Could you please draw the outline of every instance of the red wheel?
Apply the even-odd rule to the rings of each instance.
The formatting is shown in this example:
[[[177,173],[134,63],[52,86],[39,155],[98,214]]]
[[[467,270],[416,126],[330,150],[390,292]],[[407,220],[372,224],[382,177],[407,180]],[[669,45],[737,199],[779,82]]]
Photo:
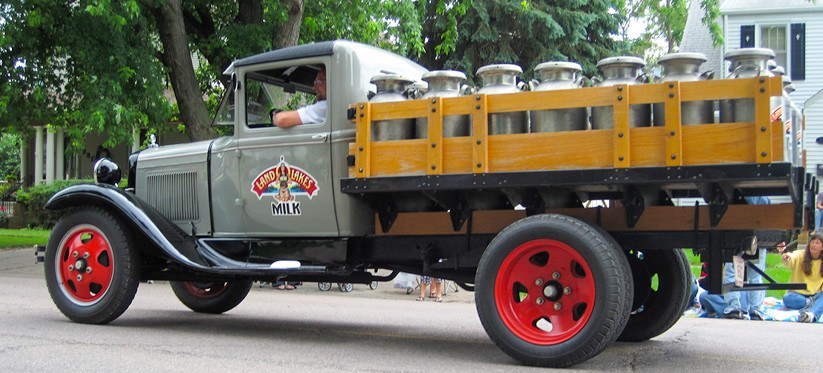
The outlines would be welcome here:
[[[181,283],[184,289],[190,294],[200,299],[211,299],[217,297],[227,289],[228,284],[224,282],[210,283],[182,282]]]
[[[628,263],[620,248],[596,228],[576,219],[565,216],[545,214],[524,218],[507,227],[494,238],[484,252],[478,265],[475,281],[475,302],[481,323],[489,336],[501,350],[524,364],[548,367],[564,367],[584,361],[598,354],[617,338],[629,318],[633,293],[632,278]]]
[[[107,323],[119,317],[128,307],[134,298],[140,278],[139,253],[133,246],[133,242],[126,226],[115,216],[103,209],[95,207],[87,207],[74,210],[63,216],[53,229],[47,245],[45,260],[45,275],[49,292],[55,304],[65,316],[76,322],[99,324]]]
[[[595,286],[590,267],[582,256],[567,244],[555,240],[539,239],[526,242],[513,250],[501,264],[495,284],[495,302],[502,321],[515,335],[528,342],[541,345],[551,345],[565,341],[574,336],[585,326],[591,316],[595,299],[594,294]]]
[[[58,246],[59,254],[55,257],[60,289],[70,301],[80,306],[86,306],[95,304],[105,295],[111,285],[114,270],[113,265],[114,255],[108,238],[96,227],[85,224],[73,227],[63,238]]]
[[[182,303],[193,311],[203,313],[218,314],[226,312],[232,309],[241,303],[251,290],[252,285],[252,281],[221,282],[223,281],[208,282],[172,281],[170,284],[175,294]]]

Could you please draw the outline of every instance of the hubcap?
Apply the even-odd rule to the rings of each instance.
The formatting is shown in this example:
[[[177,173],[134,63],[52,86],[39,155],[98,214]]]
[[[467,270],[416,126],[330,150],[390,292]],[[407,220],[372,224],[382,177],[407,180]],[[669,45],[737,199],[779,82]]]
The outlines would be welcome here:
[[[563,342],[571,338],[581,331],[591,317],[596,291],[591,270],[588,264],[577,251],[565,243],[548,239],[540,239],[527,242],[517,247],[506,257],[501,265],[495,281],[494,296],[498,312],[503,322],[509,330],[520,338],[528,342],[541,345],[551,345]]]
[[[90,305],[99,301],[110,287],[112,282],[114,270],[113,263],[113,254],[109,241],[98,228],[88,225],[82,225],[74,228],[66,234],[60,244],[55,267],[62,291],[74,303],[80,305]]]
[[[216,297],[225,291],[228,286],[228,283],[222,282],[187,282],[183,282],[183,286],[187,292],[196,297],[203,299],[208,299]]]

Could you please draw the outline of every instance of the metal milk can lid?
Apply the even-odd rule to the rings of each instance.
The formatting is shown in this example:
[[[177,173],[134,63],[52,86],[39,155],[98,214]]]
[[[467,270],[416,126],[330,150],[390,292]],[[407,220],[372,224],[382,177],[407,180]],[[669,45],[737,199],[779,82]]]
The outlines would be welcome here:
[[[462,72],[453,70],[434,70],[436,71],[431,71],[423,74],[421,79],[425,81],[434,78],[449,78],[456,79],[465,80],[467,79],[466,75]]]
[[[522,73],[522,67],[512,64],[493,64],[480,67],[477,71],[477,74],[482,76],[485,75],[514,75]]]
[[[569,70],[582,71],[581,67],[578,63],[563,61],[551,61],[545,62],[539,64],[535,67],[535,71],[540,71],[547,70],[545,71],[560,70]]]
[[[597,67],[599,68],[603,66],[618,65],[624,65],[638,68],[642,67],[646,64],[644,60],[638,57],[630,56],[617,56],[615,57],[610,57],[602,59],[597,63]]]
[[[741,48],[726,52],[724,56],[724,60],[734,60],[743,57],[759,57],[771,59],[775,58],[775,54],[771,49],[765,48]]]

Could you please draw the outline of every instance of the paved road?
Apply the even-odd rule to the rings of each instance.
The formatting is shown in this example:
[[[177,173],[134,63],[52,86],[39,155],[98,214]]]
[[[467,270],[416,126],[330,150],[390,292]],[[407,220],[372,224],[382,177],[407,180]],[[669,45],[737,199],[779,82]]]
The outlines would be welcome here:
[[[492,344],[481,327],[469,294],[464,291],[447,295],[445,303],[415,302],[413,296],[383,284],[374,292],[364,285],[356,285],[353,293],[321,292],[311,283],[291,292],[256,287],[242,304],[223,316],[193,314],[176,300],[167,283],[142,284],[130,309],[116,321],[103,327],[69,323],[51,302],[42,277],[42,265],[32,266],[32,250],[0,252],[0,371],[15,372],[37,371],[138,372],[195,371],[199,372],[308,371],[314,372],[369,371],[429,372],[436,371],[539,371],[518,365]],[[672,371],[695,372],[780,371],[803,372],[820,371],[823,360],[819,345],[823,326],[791,323],[696,319],[683,319],[664,335],[644,343],[616,343],[595,358],[574,367],[573,371]]]

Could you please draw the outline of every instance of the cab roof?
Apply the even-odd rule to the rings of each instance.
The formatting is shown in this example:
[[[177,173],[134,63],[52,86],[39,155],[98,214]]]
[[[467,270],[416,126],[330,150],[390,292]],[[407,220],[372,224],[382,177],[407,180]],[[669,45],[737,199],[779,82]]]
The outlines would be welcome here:
[[[294,59],[315,57],[319,56],[332,55],[335,43],[347,43],[356,44],[351,42],[340,40],[335,40],[294,46],[267,52],[237,60],[232,64],[236,67]]]

